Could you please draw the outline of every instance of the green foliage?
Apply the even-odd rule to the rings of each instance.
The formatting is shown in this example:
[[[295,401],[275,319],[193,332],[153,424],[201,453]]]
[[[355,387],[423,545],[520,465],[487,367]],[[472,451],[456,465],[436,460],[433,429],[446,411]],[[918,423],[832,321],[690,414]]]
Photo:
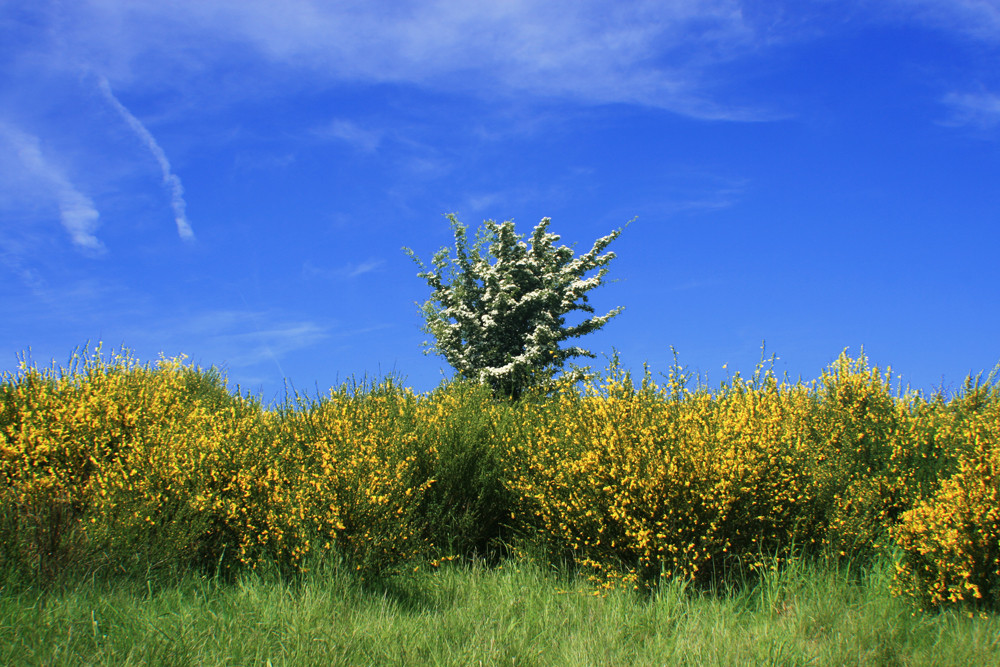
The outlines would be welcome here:
[[[447,557],[458,555],[493,558],[502,555],[512,536],[511,508],[517,500],[503,477],[504,453],[502,443],[508,438],[520,415],[508,403],[494,401],[489,387],[465,381],[456,381],[444,385],[430,394],[424,402],[421,421],[415,428],[419,451],[425,452],[423,477],[434,480],[424,497],[420,512],[433,555]]]
[[[428,269],[409,248],[403,248],[422,270],[418,275],[425,280],[433,292],[422,308],[426,332],[434,336],[436,342],[427,344],[427,352],[440,354],[463,377],[489,385],[497,396],[519,397],[523,391],[551,379],[571,358],[594,355],[579,346],[560,348],[560,343],[598,330],[623,309],[618,308],[602,316],[590,317],[577,324],[567,324],[565,316],[575,311],[594,314],[586,293],[604,283],[608,265],[616,254],[602,251],[621,234],[621,228],[596,241],[590,251],[576,258],[571,247],[553,245],[561,237],[547,232],[551,219],[545,218],[533,229],[528,246],[514,230],[513,221],[498,223],[488,219],[470,246],[466,227],[453,215],[449,215],[455,239],[455,258],[446,247],[436,253]]]

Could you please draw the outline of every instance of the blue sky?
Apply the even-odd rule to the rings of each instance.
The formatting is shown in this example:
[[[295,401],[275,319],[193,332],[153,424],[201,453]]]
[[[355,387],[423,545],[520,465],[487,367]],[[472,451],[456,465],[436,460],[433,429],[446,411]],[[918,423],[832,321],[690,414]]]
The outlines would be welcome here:
[[[1000,238],[1000,8],[998,0],[671,1],[350,2],[235,0],[5,0],[0,12],[0,369],[16,369],[18,353],[30,347],[37,363],[62,362],[84,341],[127,346],[143,361],[184,354],[197,364],[222,366],[232,382],[268,401],[282,397],[285,380],[314,395],[350,377],[396,374],[419,391],[430,390],[451,372],[442,359],[423,355],[418,307],[429,294],[402,246],[426,259],[451,240],[446,212],[475,227],[485,219],[513,220],[525,234],[546,215],[564,243],[586,251],[593,240],[637,217],[617,242],[608,284],[590,294],[599,311],[625,305],[625,312],[582,344],[600,355],[617,349],[626,365],[667,371],[674,345],[682,362],[714,385],[734,370],[752,371],[764,340],[779,372],[811,381],[847,347],[917,388],[957,387],[969,372],[989,371],[1000,361],[1000,278],[995,267]]]

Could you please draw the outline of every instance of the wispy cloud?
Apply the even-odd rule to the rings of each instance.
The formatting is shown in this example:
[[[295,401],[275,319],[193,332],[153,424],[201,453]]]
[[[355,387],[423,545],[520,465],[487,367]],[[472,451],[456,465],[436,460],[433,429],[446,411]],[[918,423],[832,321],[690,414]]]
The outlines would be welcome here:
[[[755,29],[745,21],[739,0],[632,0],[610,5],[604,0],[522,0],[493,3],[471,3],[460,0],[397,3],[390,8],[381,3],[328,3],[315,0],[286,0],[280,4],[261,0],[178,0],[170,3],[87,3],[59,28],[71,33],[63,38],[77,53],[86,53],[95,68],[135,81],[167,70],[179,87],[201,75],[206,67],[230,59],[234,43],[276,68],[254,66],[253,88],[278,71],[290,86],[300,85],[304,75],[311,81],[410,83],[439,90],[474,94],[491,99],[570,99],[588,103],[631,103],[656,106],[694,117],[742,120],[770,118],[767,112],[734,103],[712,88],[711,68],[753,53],[760,44]]]
[[[952,93],[945,96],[942,102],[952,110],[952,116],[944,123],[948,125],[961,126],[971,125],[983,129],[989,129],[1000,125],[1000,94],[984,92],[973,93]]]
[[[17,276],[23,285],[27,287],[35,297],[44,300],[47,295],[47,285],[45,280],[38,270],[27,265],[24,259],[24,253],[17,248],[12,248],[12,243],[7,238],[0,245],[0,263]],[[9,306],[5,315],[10,316]],[[35,304],[30,304],[33,309]]]
[[[216,334],[210,338],[210,342],[221,349],[226,350],[225,357],[229,364],[236,367],[248,367],[278,359],[293,351],[310,347],[325,339],[329,335],[322,327],[310,322],[295,322],[293,323],[280,323],[270,329]],[[284,374],[279,364],[279,372]]]
[[[901,18],[908,20],[916,19],[935,28],[960,32],[968,36],[991,42],[1000,42],[1000,4],[995,0],[896,0],[890,6],[901,7],[905,13]]]
[[[374,153],[382,140],[382,133],[378,131],[365,129],[350,121],[342,119],[334,119],[324,126],[315,129],[313,134],[324,139],[333,139],[345,142],[365,153]]]
[[[469,195],[467,198],[467,208],[476,213],[488,210],[497,205],[505,200],[505,193],[499,192],[485,192]]]
[[[750,183],[747,179],[721,175],[701,170],[695,166],[663,174],[663,183],[649,203],[652,210],[668,216],[677,214],[721,210],[731,207],[744,196]]]
[[[172,2],[87,0],[57,7],[53,0],[36,0],[63,18],[38,39],[50,52],[45,57],[79,61],[122,82],[182,89],[189,105],[208,100],[215,105],[234,95],[253,95],[328,83],[405,83],[452,93],[467,93],[488,99],[523,100],[569,99],[586,104],[630,103],[657,107],[695,118],[742,121],[769,120],[787,115],[730,97],[722,67],[746,64],[770,49],[838,29],[844,21],[914,23],[994,42],[1000,41],[1000,5],[994,0],[812,0],[796,3],[765,3],[736,0],[624,0],[610,4],[605,0],[519,0],[475,4],[462,0],[394,3],[324,2],[317,0],[176,0]],[[334,121],[325,131],[368,152],[378,148],[381,136],[347,121]],[[226,77],[205,76],[218,67],[226,67]],[[233,69],[234,47],[245,61]],[[252,77],[228,76],[235,69],[252,73]]]
[[[269,311],[243,310],[216,310],[201,313],[183,321],[164,324],[162,328],[170,333],[175,347],[185,348],[188,353],[198,350],[198,354],[232,367],[244,369],[273,363],[281,377],[286,376],[280,361],[290,353],[316,345],[330,336],[329,328],[314,322],[291,319]]]
[[[105,251],[105,247],[94,234],[99,222],[99,213],[92,199],[75,187],[63,171],[44,156],[38,137],[0,123],[0,138],[5,139],[11,146],[27,176],[52,197],[58,205],[60,220],[75,246],[84,251],[97,254]]]
[[[705,193],[700,196],[691,197],[680,196],[668,197],[661,210],[668,215],[695,212],[716,211],[732,207],[744,193],[743,188],[732,188],[728,189],[720,189],[714,192]]]
[[[333,280],[352,279],[371,272],[377,271],[385,265],[385,261],[378,259],[369,259],[359,263],[348,263],[342,266],[332,269],[318,267],[308,261],[303,264],[302,273],[303,277],[308,278],[316,278],[328,280]]]
[[[357,265],[349,264],[345,269],[347,272],[348,277],[352,278],[360,276],[377,270],[385,264],[384,260],[368,260]]]
[[[160,167],[163,177],[163,181],[171,193],[171,202],[178,234],[184,241],[193,241],[195,236],[186,216],[186,203],[183,195],[184,191],[180,179],[172,171],[170,163],[161,147],[149,131],[115,96],[107,79],[102,77],[99,82],[100,90],[133,131],[143,142],[153,155]]]

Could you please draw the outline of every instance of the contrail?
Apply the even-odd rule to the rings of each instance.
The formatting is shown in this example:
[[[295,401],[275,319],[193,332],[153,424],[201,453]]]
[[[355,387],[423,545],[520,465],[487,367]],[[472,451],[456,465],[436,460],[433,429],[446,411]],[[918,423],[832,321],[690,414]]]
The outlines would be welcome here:
[[[173,210],[178,233],[181,238],[187,241],[194,241],[194,233],[186,217],[186,205],[183,195],[183,187],[179,178],[172,172],[170,163],[164,152],[155,139],[142,123],[115,97],[106,78],[101,77],[99,83],[101,90],[107,98],[135,133],[146,145],[157,161],[161,169],[164,183],[170,190]]]
[[[106,249],[93,232],[98,226],[99,213],[91,199],[77,189],[60,169],[47,161],[42,153],[38,138],[8,127],[0,126],[0,133],[8,138],[25,168],[49,186],[58,202],[61,222],[76,246],[98,254]]]

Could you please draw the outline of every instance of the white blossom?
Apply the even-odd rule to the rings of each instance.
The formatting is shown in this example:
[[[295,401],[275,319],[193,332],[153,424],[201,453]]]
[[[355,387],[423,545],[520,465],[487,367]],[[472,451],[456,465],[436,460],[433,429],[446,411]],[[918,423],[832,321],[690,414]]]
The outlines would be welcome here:
[[[573,326],[566,326],[565,316],[574,310],[594,314],[585,293],[603,283],[608,264],[616,255],[603,250],[623,232],[621,228],[596,241],[590,251],[576,258],[569,247],[553,245],[561,237],[546,232],[551,220],[544,217],[534,229],[529,244],[521,241],[512,221],[500,223],[487,219],[471,245],[464,225],[453,215],[448,215],[455,237],[455,257],[445,247],[435,254],[428,269],[409,248],[403,248],[422,270],[417,274],[427,282],[433,293],[421,307],[426,331],[434,335],[435,343],[426,345],[426,353],[439,353],[461,376],[490,384],[496,394],[515,397],[531,386],[552,378],[570,358],[595,355],[577,346],[559,348],[562,341],[596,331],[624,309],[618,307],[605,315],[591,317]],[[593,271],[597,272],[587,279],[583,276]]]

